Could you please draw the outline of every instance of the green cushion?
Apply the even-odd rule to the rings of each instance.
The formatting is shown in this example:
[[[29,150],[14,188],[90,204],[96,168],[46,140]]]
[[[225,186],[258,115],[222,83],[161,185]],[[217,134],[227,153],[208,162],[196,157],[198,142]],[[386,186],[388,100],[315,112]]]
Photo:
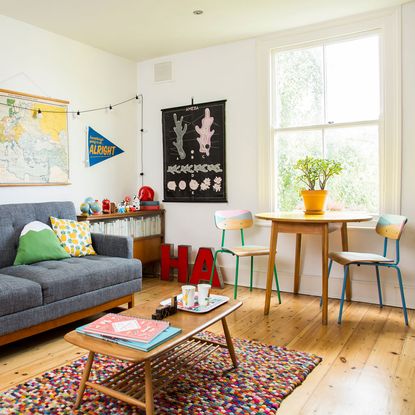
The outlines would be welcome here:
[[[61,245],[59,240],[54,231],[47,225],[38,221],[34,221],[27,224],[22,231],[19,240],[19,244],[16,257],[13,265],[18,265],[31,264],[37,262],[48,260],[57,260],[67,258],[71,257],[70,256]]]

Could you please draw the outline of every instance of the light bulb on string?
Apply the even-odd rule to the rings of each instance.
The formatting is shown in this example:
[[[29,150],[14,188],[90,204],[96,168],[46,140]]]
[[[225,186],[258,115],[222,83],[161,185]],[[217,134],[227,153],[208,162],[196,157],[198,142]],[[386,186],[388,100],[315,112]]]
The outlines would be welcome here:
[[[43,116],[42,112],[39,108],[37,111],[36,118],[41,119]]]

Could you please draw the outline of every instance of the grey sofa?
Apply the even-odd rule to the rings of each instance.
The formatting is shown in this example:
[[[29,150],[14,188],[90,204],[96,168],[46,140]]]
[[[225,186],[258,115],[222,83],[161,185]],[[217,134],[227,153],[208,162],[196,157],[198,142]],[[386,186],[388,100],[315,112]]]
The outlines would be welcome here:
[[[134,303],[134,292],[141,290],[142,269],[140,260],[132,259],[132,238],[92,233],[93,245],[97,256],[73,257],[57,261],[45,261],[28,265],[13,266],[21,231],[27,223],[37,220],[50,225],[49,216],[60,218],[76,220],[76,211],[72,202],[49,202],[44,203],[0,205],[0,345],[8,343],[108,309],[127,302],[130,308]]]

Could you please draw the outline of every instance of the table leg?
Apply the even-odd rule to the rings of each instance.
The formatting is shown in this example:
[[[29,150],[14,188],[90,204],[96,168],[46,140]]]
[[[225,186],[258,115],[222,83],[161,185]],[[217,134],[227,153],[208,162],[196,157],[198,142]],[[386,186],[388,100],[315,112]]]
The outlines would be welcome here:
[[[145,399],[146,411],[146,415],[153,415],[154,413],[154,407],[153,388],[152,375],[151,366],[151,362],[148,358],[145,362]]]
[[[327,326],[328,320],[328,224],[323,224],[322,227],[322,324]]]
[[[272,289],[273,272],[275,263],[275,256],[277,243],[278,233],[278,223],[273,221],[271,223],[271,231],[269,251],[270,251],[269,255],[267,275],[266,288],[265,299],[264,312],[265,316],[269,314],[270,305]]]
[[[299,290],[300,278],[300,273],[301,253],[301,248],[302,234],[300,234],[302,233],[296,234],[296,245],[295,262],[294,283],[294,288],[293,290],[294,294],[298,294]]]
[[[343,223],[342,222],[341,233],[342,245],[342,249],[343,251],[347,251],[349,250],[348,243],[347,222]],[[348,276],[346,284],[346,299],[349,303],[351,300],[352,293],[351,290],[351,278],[350,267],[348,270]]]
[[[84,370],[81,381],[78,391],[76,401],[73,408],[76,409],[79,407],[85,390],[86,384],[88,380],[91,369],[95,354],[94,352],[90,351],[88,357]]]
[[[225,318],[222,318],[222,324],[226,341],[228,349],[234,368],[238,368],[238,363],[233,343],[228,326]]]

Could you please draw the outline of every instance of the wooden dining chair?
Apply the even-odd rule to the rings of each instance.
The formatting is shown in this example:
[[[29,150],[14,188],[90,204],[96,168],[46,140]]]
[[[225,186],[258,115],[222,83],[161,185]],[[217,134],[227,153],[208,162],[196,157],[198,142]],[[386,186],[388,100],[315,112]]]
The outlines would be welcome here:
[[[407,222],[407,218],[399,215],[382,215],[377,222],[376,231],[379,235],[384,237],[384,242],[383,255],[369,253],[347,252],[333,252],[329,254],[329,263],[328,276],[330,273],[333,261],[343,265],[344,269],[344,275],[340,306],[338,319],[338,323],[341,324],[345,293],[350,264],[359,266],[364,265],[374,266],[376,271],[376,275],[380,307],[383,307],[379,267],[392,268],[396,270],[400,291],[405,324],[408,325],[408,319],[404,292],[402,280],[402,275],[399,267],[400,255],[399,243],[404,227]],[[395,254],[395,259],[387,258],[388,244],[388,240],[395,240],[396,247]]]
[[[260,256],[269,255],[269,248],[264,246],[250,245],[245,245],[244,229],[251,227],[253,224],[252,212],[245,210],[223,210],[214,212],[215,226],[222,231],[221,245],[220,249],[215,252],[214,259],[214,263],[212,269],[210,283],[212,283],[218,253],[230,254],[236,257],[236,265],[234,285],[234,299],[237,299],[237,294],[239,267],[239,257],[251,257],[250,280],[250,291],[252,291],[253,283],[254,256]],[[240,230],[241,244],[242,245],[230,248],[225,247],[225,234],[227,230]],[[281,305],[281,299],[277,271],[274,265],[274,274],[278,297],[279,302]]]

